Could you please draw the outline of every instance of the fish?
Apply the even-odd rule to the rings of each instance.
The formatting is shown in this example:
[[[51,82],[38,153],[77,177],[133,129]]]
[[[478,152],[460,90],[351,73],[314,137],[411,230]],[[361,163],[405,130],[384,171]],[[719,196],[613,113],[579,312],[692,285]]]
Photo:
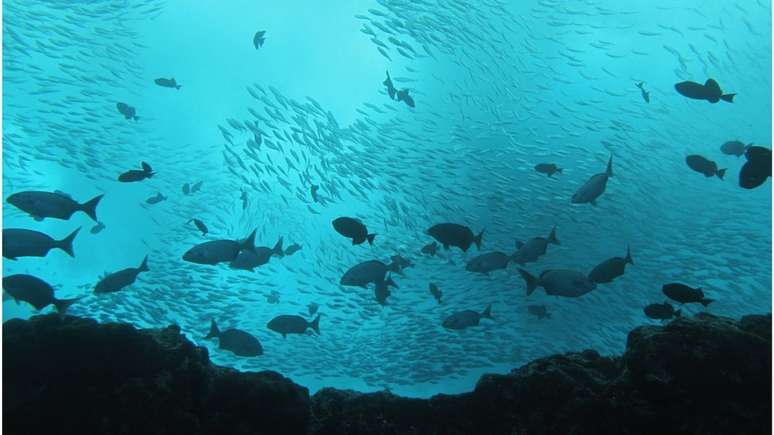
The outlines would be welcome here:
[[[549,244],[553,244],[560,245],[560,241],[557,239],[556,232],[556,226],[554,226],[547,238],[539,237],[535,237],[524,243],[516,240],[516,246],[517,250],[513,257],[513,261],[519,264],[524,264],[530,262],[536,262],[539,258],[547,252],[547,248]]]
[[[646,316],[652,319],[661,320],[668,320],[677,317],[681,317],[681,309],[675,310],[673,306],[667,302],[660,304],[656,303],[646,306],[643,310]]]
[[[352,239],[352,244],[357,245],[361,244],[367,240],[369,245],[373,245],[376,234],[369,234],[365,225],[360,220],[348,217],[339,217],[332,221],[332,224],[334,228],[339,234]]]
[[[307,306],[309,315],[312,316],[318,311],[319,307],[319,305],[315,303],[309,303]]]
[[[746,150],[745,155],[747,161],[743,166],[739,174],[739,186],[746,189],[753,189],[763,184],[771,176],[772,164],[772,153],[771,149],[758,146],[751,146]]]
[[[397,273],[403,276],[403,270],[407,268],[412,266],[414,264],[410,260],[405,258],[400,255],[392,255],[391,258],[391,264],[387,267],[391,271]]]
[[[434,256],[436,255],[437,251],[438,244],[434,240],[434,242],[428,244],[422,247],[420,252],[427,255]]]
[[[245,190],[243,190],[242,189],[240,198],[242,201],[242,209],[245,211],[248,205],[248,199],[247,194]]]
[[[129,285],[133,284],[140,273],[150,271],[147,264],[148,256],[146,255],[138,268],[126,268],[116,272],[107,275],[97,283],[94,289],[94,293],[100,294],[117,292]]]
[[[539,163],[533,168],[539,173],[548,174],[548,177],[552,177],[553,174],[558,173],[562,174],[562,169],[555,164],[551,163]]]
[[[340,284],[346,286],[355,286],[366,287],[370,282],[375,284],[384,282],[389,285],[397,287],[397,285],[392,279],[386,277],[389,270],[388,266],[377,260],[369,260],[358,264],[347,270],[340,280]]]
[[[527,308],[529,314],[536,316],[540,320],[547,318],[551,318],[551,314],[547,311],[547,307],[544,305],[529,305]]]
[[[404,90],[397,91],[396,94],[396,100],[405,102],[409,107],[413,108],[415,107],[415,103],[413,98],[409,95],[409,89],[402,89]]]
[[[317,193],[319,189],[319,185],[311,185],[310,187],[312,199],[316,203],[320,202],[319,198]]]
[[[474,236],[472,230],[468,227],[460,224],[450,223],[441,223],[433,226],[427,230],[427,233],[443,245],[444,249],[448,250],[450,246],[454,246],[460,248],[463,252],[467,252],[468,248],[473,244],[480,250],[484,229],[479,234]]]
[[[489,304],[484,311],[480,313],[471,310],[467,310],[454,313],[443,320],[442,325],[445,328],[455,330],[461,330],[470,327],[479,325],[481,319],[485,318],[492,320],[494,319],[491,313],[491,304]]]
[[[612,282],[616,278],[624,274],[626,264],[634,265],[629,248],[627,245],[627,252],[626,257],[613,257],[604,261],[593,268],[588,276],[595,284]]]
[[[159,192],[157,195],[150,197],[145,200],[146,203],[151,205],[156,204],[167,199],[168,198],[164,196]]]
[[[253,42],[255,49],[258,49],[262,47],[265,41],[265,35],[266,31],[257,31],[254,36],[253,41]]]
[[[719,169],[716,163],[699,155],[688,155],[686,158],[686,163],[691,169],[708,177],[716,176],[722,180],[727,169]]]
[[[388,94],[390,98],[390,99],[395,100],[396,89],[395,89],[391,79],[388,71],[386,71],[387,78],[384,80],[383,84],[386,86]]]
[[[118,182],[138,182],[151,177],[156,174],[152,170],[151,166],[145,162],[141,162],[142,170],[130,170],[123,173],[118,177]]]
[[[116,105],[118,112],[122,114],[126,119],[134,119],[136,122],[139,118],[136,114],[136,109],[128,104],[119,101]]]
[[[518,270],[525,282],[527,287],[526,293],[529,297],[537,287],[543,287],[548,295],[568,297],[579,297],[590,292],[596,288],[596,284],[592,281],[584,274],[578,271],[562,269],[547,270],[542,272],[539,277],[535,277],[525,270],[520,268]]]
[[[81,204],[68,197],[56,193],[40,191],[23,191],[11,195],[7,198],[7,202],[27,213],[37,220],[41,220],[45,218],[52,218],[64,220],[69,220],[72,215],[77,211],[81,211],[85,213],[96,222],[98,222],[96,211],[97,206],[104,195],[98,195],[85,203]]]
[[[676,91],[682,95],[691,99],[706,100],[712,103],[716,103],[721,100],[732,103],[736,93],[724,94],[716,81],[710,78],[706,81],[704,85],[690,81],[685,81],[675,84]]]
[[[650,95],[649,91],[646,91],[643,86],[645,82],[640,82],[635,85],[641,90],[641,94],[643,99],[646,103],[650,103]]]
[[[214,318],[211,322],[210,332],[205,337],[205,339],[215,338],[219,338],[219,348],[229,351],[238,356],[251,357],[263,355],[263,349],[259,340],[252,335],[244,331],[233,328],[222,331],[220,331]]]
[[[190,187],[189,183],[185,183],[182,187],[182,191],[184,195],[189,195],[190,193]]]
[[[238,254],[236,258],[230,262],[229,267],[233,269],[245,270],[252,271],[256,268],[268,263],[273,256],[277,256],[281,257],[285,255],[282,248],[283,241],[282,237],[280,237],[273,248],[265,247],[255,247],[252,249],[242,249]]]
[[[179,90],[182,86],[177,84],[175,78],[165,79],[167,78],[158,78],[154,80],[155,84],[160,85],[158,86],[172,88]]]
[[[102,231],[105,227],[104,223],[100,222],[99,222],[91,228],[90,231],[91,234],[97,234]]]
[[[442,293],[438,286],[437,285],[433,283],[429,283],[429,290],[432,296],[434,297],[438,304],[440,304],[441,303]]]
[[[671,283],[662,285],[662,292],[669,298],[682,304],[689,303],[700,303],[706,307],[715,300],[709,299],[705,297],[701,288],[693,288],[681,283]]]
[[[30,256],[39,257],[45,257],[51,249],[58,248],[74,258],[74,253],[72,244],[81,227],[79,227],[63,239],[59,240],[55,240],[46,234],[37,231],[25,229],[17,229],[11,228],[2,230],[2,253],[3,257],[13,260],[19,257],[26,257]]]
[[[608,162],[607,167],[605,172],[594,175],[576,191],[572,198],[571,202],[575,204],[591,203],[592,205],[596,205],[596,200],[604,193],[608,179],[613,176],[612,165],[612,155],[611,155]]]
[[[738,140],[728,141],[722,144],[720,148],[721,152],[727,155],[734,155],[738,157],[745,155],[747,149],[751,147],[753,144],[746,145],[742,142]]]
[[[214,265],[223,262],[231,262],[235,260],[240,252],[244,250],[254,250],[254,242],[256,230],[254,230],[245,240],[220,240],[208,241],[197,245],[188,250],[182,257],[184,261],[199,264]]]
[[[200,220],[196,218],[193,218],[188,221],[187,220],[187,224],[193,222],[197,228],[198,230],[202,232],[202,236],[204,236],[208,233],[208,229],[206,225]]]
[[[289,256],[293,254],[302,249],[301,245],[297,243],[293,243],[286,248],[284,254],[285,256]]]
[[[508,263],[513,260],[513,256],[498,251],[494,251],[478,255],[466,263],[466,270],[468,271],[485,274],[496,270],[505,269]]]
[[[320,335],[319,322],[321,315],[319,313],[314,320],[310,322],[298,315],[281,315],[274,318],[267,324],[268,329],[281,334],[285,339],[288,334],[303,334],[310,328]]]
[[[15,275],[3,276],[2,283],[4,292],[9,295],[17,302],[22,301],[27,303],[34,307],[36,310],[40,310],[49,305],[53,305],[59,314],[64,314],[70,305],[82,298],[60,299],[55,298],[53,287],[41,279],[31,275],[23,274],[13,274]]]

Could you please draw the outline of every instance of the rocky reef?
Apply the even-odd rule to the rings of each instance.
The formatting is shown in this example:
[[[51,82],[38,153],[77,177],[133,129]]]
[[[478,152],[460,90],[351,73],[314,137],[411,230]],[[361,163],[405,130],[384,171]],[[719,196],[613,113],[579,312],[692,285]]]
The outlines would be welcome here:
[[[538,359],[505,375],[484,375],[472,392],[458,395],[438,395],[428,399],[404,398],[385,392],[367,394],[328,388],[310,397],[307,389],[274,372],[240,372],[210,364],[206,348],[193,346],[174,325],[163,329],[139,330],[125,324],[99,324],[90,319],[49,315],[5,322],[3,329],[3,430],[10,434],[501,434],[654,434],[658,433],[745,434],[771,433],[771,315],[755,315],[736,320],[704,314],[691,318],[681,318],[663,326],[642,326],[629,333],[625,354],[620,357],[604,357],[592,350]]]

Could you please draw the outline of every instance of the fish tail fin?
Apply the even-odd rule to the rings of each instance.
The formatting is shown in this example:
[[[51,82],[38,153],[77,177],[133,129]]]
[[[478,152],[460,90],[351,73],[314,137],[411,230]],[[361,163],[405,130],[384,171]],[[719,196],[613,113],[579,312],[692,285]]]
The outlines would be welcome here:
[[[725,94],[720,96],[720,99],[730,103],[733,103],[733,100],[736,94],[734,93],[730,93],[732,94]]]
[[[486,308],[481,314],[481,318],[483,318],[494,319],[491,313],[491,304],[489,304]]]
[[[556,235],[556,226],[555,224],[551,231],[548,238],[548,243],[551,243],[559,245],[561,244]]]
[[[319,322],[321,315],[322,314],[318,314],[316,318],[310,323],[310,327],[319,335],[320,333],[319,326]]]
[[[532,294],[538,285],[538,278],[532,275],[527,271],[523,269],[519,268],[518,270],[520,274],[525,281],[527,288],[526,293],[528,296]]]
[[[81,205],[81,210],[83,211],[91,218],[96,222],[98,222],[98,220],[96,212],[96,208],[102,198],[105,195],[103,194],[97,196],[85,203]]]
[[[283,237],[279,237],[279,238],[274,247],[273,248],[273,255],[280,256],[278,257],[282,257],[285,255],[283,249]]]
[[[57,312],[61,315],[65,314],[70,305],[71,305],[82,298],[80,297],[76,298],[68,299],[54,299],[53,303],[55,307]]]
[[[629,264],[634,265],[634,264],[633,260],[631,256],[630,248],[627,244],[627,254],[625,258],[625,262]]]
[[[216,321],[213,318],[211,321],[210,331],[209,332],[205,338],[206,339],[217,337],[220,335],[220,331],[218,328]]]
[[[255,252],[255,241],[256,229],[254,229],[247,238],[242,241],[241,243],[241,247],[242,249],[246,249],[250,251]]]
[[[369,244],[369,245],[373,245],[373,242],[377,234],[373,233],[375,234],[368,234],[367,236],[367,240]]]
[[[57,247],[65,251],[69,256],[74,257],[73,242],[76,236],[81,229],[81,226],[63,239],[57,242]]]
[[[474,240],[473,240],[476,245],[477,249],[479,249],[480,251],[481,246],[482,238],[485,230],[483,228],[480,233],[476,236],[474,238]]]
[[[612,177],[613,175],[612,165],[613,161],[613,156],[611,155],[609,159],[608,164],[606,169],[606,173],[607,177]]]
[[[148,256],[149,255],[146,255],[143,260],[141,264],[138,269],[139,269],[139,272],[145,272],[149,271],[149,268],[147,264]]]
[[[707,307],[710,303],[714,302],[714,299],[704,298],[699,302],[705,307]]]
[[[724,176],[727,170],[727,168],[723,168],[725,169],[720,169],[718,170],[716,175],[722,180],[724,179]]]
[[[390,285],[394,287],[399,288],[398,284],[391,278],[393,277],[388,277],[385,282],[388,285],[386,286],[390,286]]]

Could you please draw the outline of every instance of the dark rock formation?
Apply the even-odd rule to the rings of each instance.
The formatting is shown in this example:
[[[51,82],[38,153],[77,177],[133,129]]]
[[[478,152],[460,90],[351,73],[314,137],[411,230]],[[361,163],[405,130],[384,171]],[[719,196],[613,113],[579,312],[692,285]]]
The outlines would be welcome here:
[[[326,388],[310,398],[307,390],[274,372],[244,373],[210,364],[206,349],[194,346],[173,326],[158,330],[137,330],[128,325],[102,324],[74,317],[38,316],[28,321],[10,320],[3,327],[3,430],[10,434],[310,434],[556,434],[771,433],[771,316],[748,316],[739,321],[704,314],[692,319],[678,319],[666,325],[639,327],[630,333],[625,354],[619,358],[602,357],[592,350],[539,359],[505,375],[484,375],[473,392],[459,395],[438,395],[428,400],[403,398],[386,392],[364,394]]]

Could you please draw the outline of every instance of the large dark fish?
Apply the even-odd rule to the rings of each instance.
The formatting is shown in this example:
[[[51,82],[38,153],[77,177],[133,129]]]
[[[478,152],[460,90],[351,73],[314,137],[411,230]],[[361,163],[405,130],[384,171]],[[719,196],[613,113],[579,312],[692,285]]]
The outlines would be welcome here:
[[[752,146],[752,144],[746,145],[742,142],[738,140],[728,141],[722,144],[720,148],[721,152],[727,155],[734,155],[738,157],[744,155],[748,148]]]
[[[605,173],[594,174],[590,179],[579,188],[573,196],[571,201],[576,204],[589,203],[596,206],[596,199],[604,193],[608,179],[613,176],[612,165],[612,156],[610,156]]]
[[[251,250],[247,249],[242,249],[234,260],[230,263],[229,267],[234,269],[247,270],[252,271],[256,268],[268,263],[272,256],[277,256],[282,257],[284,254],[282,246],[284,240],[280,237],[273,248],[265,247],[255,247]]]
[[[45,218],[53,218],[67,220],[77,211],[82,211],[97,222],[96,208],[103,196],[99,195],[85,203],[81,204],[69,197],[61,194],[49,192],[37,191],[25,191],[12,194],[7,198],[7,202],[28,213],[37,220],[41,220]]]
[[[539,173],[548,174],[548,177],[552,177],[556,173],[562,173],[562,169],[555,164],[551,163],[539,163],[533,168]]]
[[[376,284],[384,282],[397,288],[397,284],[390,278],[386,276],[390,268],[379,260],[370,260],[358,264],[350,268],[341,278],[340,284],[346,286],[355,286],[366,287],[370,283]]]
[[[396,100],[405,102],[409,107],[413,108],[415,107],[415,103],[413,98],[409,95],[409,89],[402,89],[404,90],[397,91],[396,94]]]
[[[486,309],[481,313],[471,310],[467,310],[454,313],[442,321],[442,326],[448,329],[459,330],[465,329],[465,328],[479,325],[481,319],[485,318],[494,320],[491,314],[491,304],[486,307]]]
[[[596,283],[607,283],[611,282],[616,278],[624,274],[626,264],[634,264],[631,255],[630,250],[627,246],[627,252],[626,257],[612,257],[595,266],[589,274],[589,278]]]
[[[255,35],[254,34],[253,42],[255,49],[258,49],[262,47],[265,41],[265,35],[266,31],[257,31]]]
[[[94,289],[94,293],[110,293],[117,292],[134,283],[137,277],[140,273],[149,271],[147,263],[148,257],[147,254],[138,268],[126,268],[116,272],[109,274],[100,280],[96,285]]]
[[[679,309],[675,311],[673,306],[667,302],[665,302],[661,304],[651,304],[645,307],[643,310],[646,316],[652,319],[661,320],[668,320],[674,317],[681,317],[681,310]]]
[[[547,238],[539,237],[535,237],[524,243],[516,241],[517,252],[513,256],[513,261],[519,264],[524,264],[530,262],[535,262],[543,255],[547,252],[547,248],[549,244],[553,244],[560,245],[560,241],[557,239],[556,232],[556,226],[554,226]]]
[[[3,290],[15,300],[27,302],[37,310],[41,310],[52,303],[60,314],[64,314],[69,306],[81,298],[67,299],[58,299],[54,297],[54,289],[46,282],[34,276],[23,274],[17,274],[3,277]]]
[[[3,257],[13,260],[19,257],[35,256],[36,257],[45,257],[51,249],[57,248],[62,250],[72,257],[74,256],[72,243],[81,228],[80,227],[61,240],[55,240],[49,236],[41,232],[25,229],[3,229],[2,234],[2,253]]]
[[[680,82],[675,85],[675,89],[682,95],[692,99],[705,100],[709,101],[711,103],[716,103],[721,100],[732,103],[736,94],[724,94],[718,84],[714,79],[708,79],[704,85],[695,82],[689,81]]]
[[[433,226],[427,230],[427,233],[443,245],[445,250],[452,246],[457,246],[465,252],[474,242],[478,250],[480,248],[484,229],[478,235],[474,235],[472,231],[469,227],[463,225],[452,223],[441,223]]]
[[[583,273],[571,270],[547,270],[541,273],[539,277],[535,277],[523,269],[518,269],[527,286],[527,295],[532,294],[535,289],[539,287],[543,287],[548,295],[568,297],[578,297],[590,292],[596,288],[596,284],[592,281]]]
[[[319,336],[320,332],[319,327],[320,313],[314,320],[310,322],[298,315],[281,315],[274,318],[266,325],[271,330],[281,334],[285,339],[288,334],[304,334],[308,328],[313,329]]]
[[[709,299],[705,297],[701,288],[697,288],[695,289],[680,283],[670,283],[662,286],[662,292],[669,298],[682,304],[689,303],[700,303],[706,307],[715,300]]]
[[[165,79],[167,78],[159,78],[154,80],[155,84],[160,85],[158,86],[172,88],[179,90],[182,86],[177,84],[175,78]]]
[[[148,178],[151,178],[154,174],[150,165],[145,162],[141,162],[142,168],[141,170],[130,170],[123,173],[118,177],[118,181],[123,182],[136,182],[141,181]]]
[[[513,260],[514,257],[498,251],[481,254],[471,259],[466,265],[466,270],[469,271],[484,274],[497,270],[506,269],[509,262]]]
[[[223,262],[230,262],[234,261],[242,250],[255,251],[254,243],[256,230],[255,230],[245,239],[240,241],[236,240],[217,240],[205,242],[197,245],[187,251],[183,256],[184,261],[200,264],[214,265]]]
[[[140,118],[136,114],[135,108],[125,103],[119,102],[116,106],[118,111],[127,119],[133,119],[136,121]]]
[[[348,238],[352,239],[352,244],[355,245],[361,244],[367,240],[371,246],[377,234],[369,234],[365,225],[360,220],[348,217],[340,217],[332,221],[332,224],[335,230],[340,234]]]
[[[752,189],[757,187],[764,183],[771,176],[772,166],[772,151],[766,148],[757,146],[751,146],[746,150],[745,155],[747,161],[743,166],[739,174],[739,186],[746,189]]]
[[[722,180],[727,169],[718,169],[717,164],[713,161],[707,159],[699,155],[688,155],[686,158],[686,163],[691,169],[708,177],[716,176]]]
[[[263,349],[257,338],[246,332],[238,329],[228,329],[224,331],[220,331],[214,319],[211,322],[210,330],[205,338],[219,338],[219,348],[227,350],[238,356],[250,357],[263,355]]]
[[[386,86],[388,94],[391,99],[395,100],[396,89],[395,89],[391,79],[388,71],[386,71],[387,78],[384,80],[383,84]]]

